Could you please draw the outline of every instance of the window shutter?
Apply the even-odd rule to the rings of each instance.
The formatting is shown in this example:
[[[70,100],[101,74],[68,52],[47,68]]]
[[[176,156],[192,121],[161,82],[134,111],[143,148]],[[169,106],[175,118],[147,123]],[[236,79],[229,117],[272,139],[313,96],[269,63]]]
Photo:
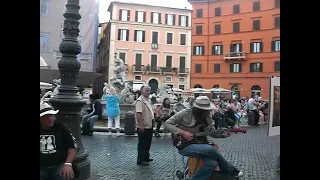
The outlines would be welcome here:
[[[193,46],[193,55],[196,55],[196,46]]]
[[[180,27],[181,25],[181,17],[183,16],[179,15],[179,20],[178,21]]]
[[[205,46],[202,46],[202,54],[200,55],[205,55]]]
[[[250,53],[253,53],[254,51],[254,43],[252,41],[250,44]]]
[[[242,52],[242,43],[240,43],[239,46],[239,52]]]
[[[154,12],[151,12],[151,22],[149,23],[153,23],[153,18]]]
[[[242,72],[242,64],[239,64],[239,72]]]
[[[129,41],[129,30],[126,30],[127,34],[126,32],[126,41]]]
[[[121,29],[118,29],[118,40],[120,40],[121,34]]]
[[[122,11],[120,8],[119,13],[119,21],[121,21]]]
[[[138,22],[138,11],[135,11],[135,22]]]
[[[127,13],[127,21],[130,21],[130,10],[128,10]]]
[[[212,55],[215,55],[215,45],[213,45],[212,48]]]
[[[263,72],[263,63],[260,63],[260,67],[259,72]]]
[[[176,15],[173,15],[173,25],[175,25],[176,17]]]
[[[233,44],[230,44],[230,52],[231,52],[235,51],[233,49]]]
[[[271,41],[271,51],[274,52],[275,50],[275,41]]]
[[[134,40],[136,43],[137,39],[137,30],[135,30],[134,33]]]
[[[158,13],[158,24],[162,24],[161,17],[161,13]]]
[[[165,14],[165,24],[169,23],[168,22],[168,14]]]
[[[263,52],[263,42],[260,42],[260,52]]]
[[[189,24],[189,18],[190,17],[186,16],[186,27],[190,27],[189,26],[188,22]]]
[[[146,12],[143,12],[143,22],[146,22]]]
[[[254,63],[250,63],[250,72],[254,72]]]
[[[230,64],[230,72],[233,72],[233,64]]]
[[[223,51],[223,45],[220,46],[220,51],[222,55],[224,54]]]
[[[142,42],[145,42],[145,31],[142,31]]]

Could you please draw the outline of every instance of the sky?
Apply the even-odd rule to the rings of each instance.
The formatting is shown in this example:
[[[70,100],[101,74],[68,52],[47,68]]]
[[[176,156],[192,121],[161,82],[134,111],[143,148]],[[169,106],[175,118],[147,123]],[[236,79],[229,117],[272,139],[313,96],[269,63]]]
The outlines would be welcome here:
[[[142,4],[154,5],[167,7],[182,8],[182,9],[186,7],[188,9],[192,9],[192,7],[190,3],[186,0],[118,0],[116,1],[123,2],[132,2]],[[108,11],[107,11],[110,4],[110,2],[115,1],[113,0],[99,0],[99,22],[101,23],[110,21],[109,20],[110,16]]]

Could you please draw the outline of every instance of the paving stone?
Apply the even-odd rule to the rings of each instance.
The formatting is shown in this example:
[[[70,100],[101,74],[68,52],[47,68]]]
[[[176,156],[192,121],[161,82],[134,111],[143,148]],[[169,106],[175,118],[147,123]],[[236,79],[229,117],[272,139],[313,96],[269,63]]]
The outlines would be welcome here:
[[[164,136],[160,138],[153,138],[150,154],[154,161],[147,167],[136,166],[137,146],[138,140],[136,136],[108,136],[101,133],[95,133],[93,137],[83,136],[82,140],[86,149],[90,153],[89,158],[91,162],[91,168],[92,172],[89,180],[171,180],[175,178],[175,171],[183,169],[182,157],[172,145],[170,135]],[[236,134],[232,133],[230,137],[222,139],[213,139],[219,146],[221,152],[225,158],[241,170],[244,171],[244,180],[273,180],[280,179],[276,172],[276,162],[280,152],[280,136],[267,137],[267,125],[256,127],[247,127],[247,134]]]

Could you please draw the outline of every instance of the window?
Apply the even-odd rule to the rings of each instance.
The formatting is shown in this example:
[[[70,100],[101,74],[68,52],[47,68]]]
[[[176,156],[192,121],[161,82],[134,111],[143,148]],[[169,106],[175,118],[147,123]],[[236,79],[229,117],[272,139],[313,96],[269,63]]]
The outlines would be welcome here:
[[[178,88],[182,90],[185,90],[185,85],[182,85],[180,83]]]
[[[186,45],[186,34],[180,34],[180,45]]]
[[[184,77],[180,77],[179,79],[179,83],[185,83],[185,78]]]
[[[260,30],[260,20],[253,20],[253,29],[254,31],[259,30]]]
[[[197,9],[196,12],[196,16],[197,18],[201,18],[203,15],[203,10],[201,9]]]
[[[230,47],[230,52],[242,52],[242,44],[238,43],[234,43],[236,44],[231,44]]]
[[[280,40],[274,40],[276,41],[272,41],[271,45],[272,43],[272,48],[271,48],[273,53],[274,52],[280,51]]]
[[[240,31],[240,22],[234,22],[233,25],[233,32],[236,33]]]
[[[126,53],[124,52],[120,52],[119,54],[119,58],[123,60],[124,63],[126,63]]]
[[[186,65],[186,57],[182,56],[179,58],[179,72],[181,73],[185,73],[186,71],[186,67],[185,69]]]
[[[193,55],[204,55],[204,46],[194,46],[193,49]]]
[[[251,42],[250,45],[250,52],[253,53],[258,53],[263,52],[263,42]]]
[[[153,54],[152,56],[151,54],[151,71],[154,72],[158,72],[157,62],[157,58],[158,56]]]
[[[157,24],[161,23],[161,13],[153,12],[151,12],[151,23],[156,24]]]
[[[214,73],[220,73],[220,64],[214,64]]]
[[[157,31],[153,31],[152,34],[152,43],[154,44],[158,44],[158,32]]]
[[[221,16],[221,9],[222,8],[219,7],[215,8],[215,16]]]
[[[220,34],[221,32],[221,24],[215,24],[215,29],[213,30],[215,30],[214,34]]]
[[[120,12],[120,18],[118,18],[122,21],[130,21],[130,10],[125,10],[121,9]]]
[[[167,44],[173,44],[173,33],[167,33]]]
[[[49,6],[49,2],[45,0],[40,0],[40,16],[47,16],[48,14]]]
[[[165,78],[165,82],[172,82],[172,77],[170,76],[166,76]]]
[[[166,20],[165,24],[168,25],[175,25],[175,15],[173,14],[166,14]]]
[[[142,54],[138,53],[136,53],[135,58],[135,71],[142,71]]]
[[[223,53],[223,45],[213,45],[212,48],[212,55],[222,55]]]
[[[127,29],[118,29],[118,40],[123,41],[129,41],[129,30]]]
[[[253,11],[260,11],[260,1],[256,1],[254,2],[253,3]]]
[[[261,63],[250,63],[250,72],[262,72],[263,70],[263,64]]]
[[[203,26],[200,25],[196,26],[196,35],[202,35],[202,27]]]
[[[280,70],[280,61],[275,61],[274,64],[274,70],[275,72],[279,72]]]
[[[146,12],[142,11],[136,11],[136,20],[135,18],[136,22],[145,22],[145,18]]]
[[[275,28],[280,28],[280,17],[276,17],[274,18],[275,24],[275,26],[274,24]]]
[[[179,26],[186,27],[188,27],[188,16],[183,15],[179,15]]]
[[[275,0],[275,8],[280,8],[280,0]]]
[[[135,75],[134,78],[135,80],[140,81],[142,80],[142,76],[140,75]]]
[[[242,66],[241,64],[237,63],[232,63],[234,64],[230,64],[230,73],[237,73],[241,72]]]
[[[40,51],[43,52],[49,51],[50,50],[49,46],[50,48],[49,43],[49,33],[40,33]]]
[[[135,30],[134,39],[135,42],[145,42],[145,31],[141,30]]]
[[[233,14],[239,14],[240,12],[240,5],[238,4],[234,5],[233,6]]]
[[[166,56],[166,67],[167,67],[171,68],[172,66],[172,56]]]
[[[196,64],[195,67],[195,73],[201,73],[202,71],[202,65],[200,64]]]

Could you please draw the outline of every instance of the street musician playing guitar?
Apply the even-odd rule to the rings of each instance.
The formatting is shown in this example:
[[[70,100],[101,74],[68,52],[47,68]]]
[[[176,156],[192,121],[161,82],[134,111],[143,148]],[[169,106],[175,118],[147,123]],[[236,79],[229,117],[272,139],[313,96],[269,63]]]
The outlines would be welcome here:
[[[173,141],[174,145],[178,148],[180,154],[184,156],[199,158],[203,161],[204,165],[201,169],[200,168],[190,180],[204,180],[209,179],[215,167],[217,161],[221,173],[226,174],[234,175],[235,177],[239,177],[243,176],[243,172],[240,171],[225,159],[217,149],[217,145],[213,145],[208,143],[208,136],[212,129],[212,118],[210,117],[210,113],[213,108],[213,105],[210,101],[208,97],[204,96],[198,96],[194,102],[192,108],[185,109],[176,114],[172,116],[164,123],[166,130],[172,133],[173,137]]]

